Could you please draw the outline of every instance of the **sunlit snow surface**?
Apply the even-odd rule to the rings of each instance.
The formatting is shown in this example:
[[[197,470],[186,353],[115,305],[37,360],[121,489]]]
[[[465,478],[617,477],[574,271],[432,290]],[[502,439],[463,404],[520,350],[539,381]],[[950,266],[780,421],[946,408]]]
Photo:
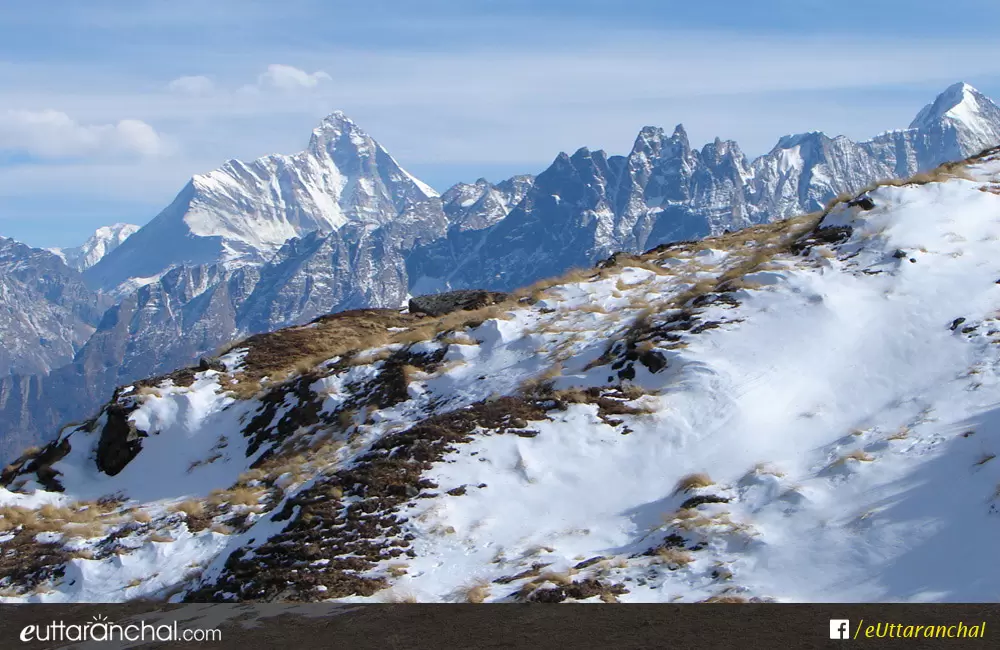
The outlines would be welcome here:
[[[651,392],[636,401],[652,413],[620,416],[631,433],[601,421],[595,405],[575,404],[529,426],[538,436],[477,435],[424,474],[439,485],[439,498],[414,499],[403,510],[416,554],[387,592],[427,601],[462,601],[470,585],[491,583],[488,601],[507,600],[518,585],[498,586],[494,581],[540,564],[557,573],[595,556],[608,558],[601,579],[626,586],[622,602],[691,601],[727,594],[783,601],[994,601],[1000,598],[1000,571],[992,560],[1000,538],[1000,517],[994,504],[1000,483],[1000,389],[1000,195],[991,191],[1000,163],[989,159],[970,168],[977,179],[880,188],[871,193],[875,209],[836,207],[822,225],[853,227],[851,239],[824,254],[784,255],[750,277],[757,287],[738,291],[739,305],[702,307],[700,317],[722,325],[683,338],[687,346],[663,351],[670,366],[654,375],[638,364],[634,383]],[[514,391],[559,361],[556,388],[604,386],[611,370],[592,363],[648,305],[690,287],[700,273],[659,274],[628,266],[605,278],[549,288],[538,303],[470,329],[462,342],[417,344],[429,351],[448,344],[442,374],[412,376],[408,400],[374,414],[354,448],[344,448],[336,463],[348,463],[386,432],[401,430],[432,411],[444,412]],[[239,431],[257,403],[236,401],[221,390],[230,375],[206,370],[187,388],[163,386],[130,417],[151,434],[139,455],[115,478],[97,472],[90,457],[95,440],[79,445],[54,467],[63,472],[67,495],[0,493],[0,504],[28,506],[119,492],[153,511],[231,484],[251,462]],[[47,593],[1,600],[117,600],[161,593],[190,565],[217,574],[231,551],[253,539],[259,545],[284,524],[271,520],[277,506],[241,535],[176,530],[170,543],[146,542],[129,555],[102,561],[76,559]],[[693,494],[729,498],[697,509],[707,523],[689,533],[704,543],[688,564],[672,568],[640,554],[659,543],[671,529],[664,520]],[[376,374],[381,360],[321,380],[314,386],[331,414],[343,403],[346,385]],[[711,270],[726,266],[732,251],[708,250],[663,265]],[[715,485],[678,495],[675,488],[681,476],[708,473]],[[218,448],[221,437],[228,441],[216,461],[189,469]],[[287,497],[311,484],[287,479]],[[243,359],[238,350],[223,361],[232,372]],[[156,576],[137,588],[125,588],[140,576]],[[385,600],[384,593],[348,601]],[[445,493],[468,485],[461,497]]]

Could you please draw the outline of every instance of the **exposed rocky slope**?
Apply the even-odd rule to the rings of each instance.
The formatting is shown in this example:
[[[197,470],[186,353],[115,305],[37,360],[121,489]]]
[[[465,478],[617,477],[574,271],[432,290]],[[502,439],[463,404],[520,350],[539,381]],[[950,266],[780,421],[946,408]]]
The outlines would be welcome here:
[[[19,459],[0,476],[0,599],[13,602],[113,601],[140,598],[199,601],[288,600],[496,602],[857,601],[994,601],[997,506],[997,392],[1000,388],[1000,220],[1000,151],[841,200],[827,210],[695,242],[663,245],[641,255],[619,254],[598,266],[520,290],[498,305],[428,317],[388,309],[344,311],[301,326],[252,337],[197,367],[125,386],[92,419],[64,431],[58,440]]]
[[[87,288],[80,274],[66,265],[59,257],[48,251],[28,247],[13,240],[0,237],[0,376],[40,374],[69,362],[94,331],[103,309],[109,304]]]

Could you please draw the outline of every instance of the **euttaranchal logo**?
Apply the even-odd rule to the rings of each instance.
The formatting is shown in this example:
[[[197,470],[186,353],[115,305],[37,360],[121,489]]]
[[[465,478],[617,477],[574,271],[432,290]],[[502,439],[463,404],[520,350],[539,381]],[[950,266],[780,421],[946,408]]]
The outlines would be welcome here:
[[[41,642],[129,641],[188,642],[221,641],[221,629],[180,629],[177,622],[154,625],[142,621],[123,624],[112,622],[105,616],[98,614],[92,620],[82,624],[68,624],[63,621],[54,621],[46,625],[32,624],[21,629],[20,638],[22,643]]]

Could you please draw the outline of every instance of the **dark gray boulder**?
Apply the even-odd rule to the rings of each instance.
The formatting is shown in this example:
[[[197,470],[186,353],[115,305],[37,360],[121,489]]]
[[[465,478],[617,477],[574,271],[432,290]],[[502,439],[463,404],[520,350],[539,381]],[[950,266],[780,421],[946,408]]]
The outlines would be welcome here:
[[[458,290],[443,293],[419,296],[410,299],[408,306],[410,313],[432,316],[439,316],[456,311],[477,309],[502,302],[510,296],[506,293],[481,290]]]

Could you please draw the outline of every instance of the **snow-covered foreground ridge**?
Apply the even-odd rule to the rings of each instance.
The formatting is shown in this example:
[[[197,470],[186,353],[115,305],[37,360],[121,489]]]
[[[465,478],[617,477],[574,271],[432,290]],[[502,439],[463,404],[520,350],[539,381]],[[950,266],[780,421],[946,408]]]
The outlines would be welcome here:
[[[5,601],[237,600],[465,601],[996,601],[1000,592],[994,553],[1000,530],[1000,429],[1000,154],[994,152],[908,183],[884,186],[818,213],[697,242],[666,245],[640,256],[619,255],[596,268],[531,287],[494,306],[427,319],[386,309],[346,312],[250,339],[202,366],[122,388],[94,420],[67,428],[51,446],[28,453],[3,473],[0,494],[0,586]]]

